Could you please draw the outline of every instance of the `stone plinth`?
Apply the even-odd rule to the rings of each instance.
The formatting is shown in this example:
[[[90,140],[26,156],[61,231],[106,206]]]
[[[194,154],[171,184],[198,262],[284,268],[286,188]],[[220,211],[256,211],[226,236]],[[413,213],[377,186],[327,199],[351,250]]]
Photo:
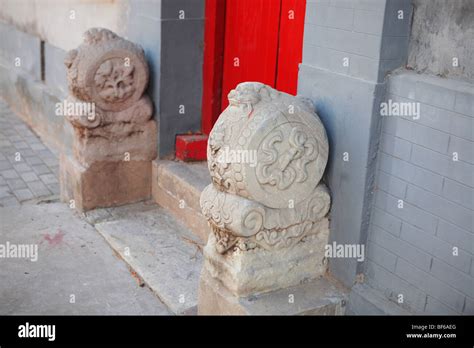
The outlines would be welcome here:
[[[321,182],[328,156],[328,142],[324,128],[312,106],[304,100],[280,92],[260,83],[242,83],[229,93],[229,106],[221,115],[210,134],[208,145],[208,163],[212,184],[205,188],[201,196],[201,207],[211,229],[207,245],[204,250],[204,265],[201,278],[199,309],[200,314],[232,313],[237,314],[251,314],[252,310],[244,309],[240,304],[257,295],[270,294],[281,289],[298,286],[309,281],[315,281],[325,275],[328,265],[323,253],[328,242],[329,226],[327,215],[330,207],[330,195],[326,186]]]
[[[151,193],[151,161],[156,157],[157,131],[156,123],[153,119],[153,105],[148,96],[144,94],[148,81],[148,67],[141,47],[119,37],[111,31],[104,29],[91,29],[84,34],[84,43],[76,49],[69,52],[65,60],[67,71],[70,94],[64,103],[63,113],[74,128],[73,154],[64,153],[61,157],[60,168],[61,196],[64,201],[74,200],[75,207],[81,212],[98,207],[105,207],[134,202],[148,198]]]
[[[347,291],[340,283],[328,277],[323,277],[291,287],[246,297],[237,297],[230,291],[216,278],[210,275],[205,267],[201,274],[198,298],[198,315],[205,315],[345,315],[348,297]]]

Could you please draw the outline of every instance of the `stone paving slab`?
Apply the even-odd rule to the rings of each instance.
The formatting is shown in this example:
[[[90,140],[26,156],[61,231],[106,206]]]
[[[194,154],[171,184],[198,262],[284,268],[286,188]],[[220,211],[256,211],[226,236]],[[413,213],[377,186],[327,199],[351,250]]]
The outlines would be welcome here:
[[[0,207],[11,206],[16,206],[22,203],[33,203],[42,198],[49,198],[59,195],[58,171],[59,163],[58,156],[44,145],[39,137],[19,118],[12,112],[4,102],[0,101]]]
[[[95,227],[118,253],[168,307],[174,314],[197,314],[197,297],[198,285],[202,262],[202,245],[199,239],[161,207],[156,205],[148,207],[148,211],[143,211],[143,203],[108,209],[108,213],[101,209],[95,213],[89,211],[89,218],[99,221]]]
[[[29,205],[0,208],[0,315],[90,315],[94,314],[109,315],[152,315],[171,314],[166,307],[153,293],[149,288],[140,286],[140,281],[134,277],[125,264],[115,253],[93,227],[65,205],[60,203]],[[38,261],[31,261],[32,258],[2,258],[1,248],[8,242],[12,245],[24,244],[38,246]],[[76,303],[70,303],[73,295]]]

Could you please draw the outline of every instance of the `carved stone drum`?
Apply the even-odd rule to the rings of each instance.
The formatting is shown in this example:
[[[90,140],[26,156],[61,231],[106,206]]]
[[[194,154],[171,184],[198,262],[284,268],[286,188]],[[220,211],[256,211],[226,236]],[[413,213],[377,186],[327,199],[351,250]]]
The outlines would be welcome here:
[[[211,227],[211,232],[204,252],[205,258],[200,287],[200,308],[212,307],[224,290],[238,298],[291,286],[322,276],[326,270],[324,250],[328,240],[329,229],[327,215],[330,205],[330,196],[327,188],[321,181],[328,158],[328,142],[325,130],[310,102],[278,91],[261,83],[248,82],[240,84],[228,94],[229,106],[220,116],[209,136],[207,155],[212,184],[205,188],[201,196],[201,208]],[[213,312],[202,310],[203,314]]]

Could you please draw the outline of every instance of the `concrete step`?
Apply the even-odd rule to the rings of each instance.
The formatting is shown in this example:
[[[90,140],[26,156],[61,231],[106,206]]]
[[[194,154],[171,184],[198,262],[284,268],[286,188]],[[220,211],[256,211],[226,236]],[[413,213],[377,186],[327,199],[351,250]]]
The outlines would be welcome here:
[[[186,163],[174,161],[160,160],[153,162],[152,171],[152,194],[153,200],[161,206],[169,211],[180,221],[205,243],[209,232],[209,228],[205,219],[202,214],[199,202],[201,193],[204,188],[211,183],[209,172],[207,168],[207,162]]]
[[[110,245],[143,281],[168,307],[174,314],[196,314],[198,285],[202,261],[202,242],[187,228],[179,222],[163,208],[153,204],[140,203],[121,207],[97,210],[87,213],[89,220]]]

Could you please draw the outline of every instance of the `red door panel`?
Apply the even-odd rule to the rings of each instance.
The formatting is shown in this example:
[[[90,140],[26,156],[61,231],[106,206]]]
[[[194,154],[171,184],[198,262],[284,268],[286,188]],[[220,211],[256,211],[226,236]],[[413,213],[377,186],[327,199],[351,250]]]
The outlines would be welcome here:
[[[202,132],[208,135],[221,111],[220,104],[221,104],[223,63],[225,24],[225,14],[226,0],[206,0],[205,7],[205,38],[203,72],[203,86],[202,109]]]
[[[277,71],[276,89],[291,94],[296,95],[297,87],[298,67],[302,60],[302,51],[303,41],[304,23],[306,0],[282,0],[280,22],[279,39]]]
[[[223,74],[221,109],[225,109],[228,105],[227,94],[239,83],[245,81],[259,81],[271,86],[275,86],[276,76],[279,24],[280,16],[281,0],[227,0],[226,13]]]

